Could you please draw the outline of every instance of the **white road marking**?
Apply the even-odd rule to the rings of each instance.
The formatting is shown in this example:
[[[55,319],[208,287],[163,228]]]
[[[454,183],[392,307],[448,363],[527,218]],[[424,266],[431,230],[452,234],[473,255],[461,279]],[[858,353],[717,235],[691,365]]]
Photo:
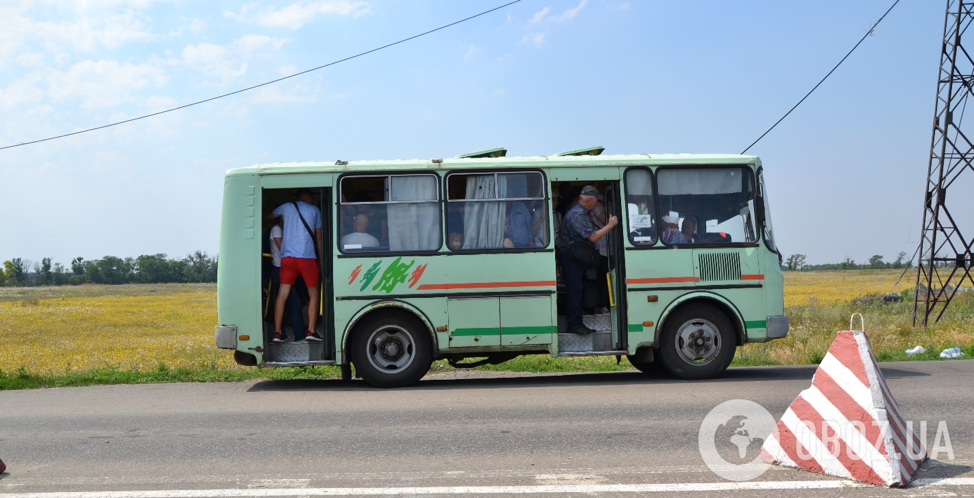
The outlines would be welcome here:
[[[728,491],[805,490],[855,488],[879,488],[871,485],[850,481],[828,480],[812,481],[729,482],[711,483],[625,484],[593,484],[502,486],[466,486],[339,488],[218,489],[130,491],[9,493],[0,493],[0,498],[203,498],[321,496],[379,496],[499,494],[503,495],[526,494],[611,493],[713,492]],[[915,480],[909,488],[913,489],[928,486],[974,486],[974,478],[928,478]]]

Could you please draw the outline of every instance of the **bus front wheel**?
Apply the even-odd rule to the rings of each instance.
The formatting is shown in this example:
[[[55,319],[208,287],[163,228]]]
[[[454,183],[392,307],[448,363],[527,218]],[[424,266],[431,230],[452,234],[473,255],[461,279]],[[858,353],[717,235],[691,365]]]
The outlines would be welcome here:
[[[414,384],[428,372],[432,362],[432,349],[430,337],[423,326],[415,319],[398,314],[386,314],[380,313],[366,319],[357,327],[353,342],[351,356],[356,371],[368,384],[378,387],[401,387]]]
[[[659,350],[659,358],[667,370],[678,377],[691,380],[712,378],[722,373],[730,364],[736,351],[736,342],[732,324],[725,314],[710,305],[696,304],[678,309],[667,319],[662,332]]]

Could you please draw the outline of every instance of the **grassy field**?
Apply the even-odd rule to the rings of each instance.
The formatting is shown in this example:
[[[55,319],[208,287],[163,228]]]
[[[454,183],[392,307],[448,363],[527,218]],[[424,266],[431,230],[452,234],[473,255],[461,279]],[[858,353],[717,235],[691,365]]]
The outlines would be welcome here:
[[[214,347],[212,329],[217,320],[215,284],[162,284],[158,285],[86,286],[47,288],[0,288],[0,389],[118,383],[242,380],[256,378],[333,378],[339,375],[337,367],[262,369],[237,367],[230,352]],[[935,359],[942,348],[962,346],[968,359],[974,355],[974,333],[971,329],[974,301],[967,293],[957,296],[941,322],[926,329],[912,327],[912,300],[889,304],[880,303],[854,304],[856,298],[873,297],[889,292],[902,293],[911,287],[916,274],[910,272],[899,282],[900,271],[849,271],[841,272],[790,272],[786,274],[785,302],[792,328],[786,340],[740,347],[734,365],[818,364],[838,330],[848,329],[851,313],[862,313],[867,331],[879,361],[906,360],[905,350],[921,343],[929,352],[908,359]],[[531,356],[480,369],[544,372],[625,370],[633,368],[624,360],[618,366],[614,358],[558,358]],[[444,361],[435,363],[432,371],[450,370]]]

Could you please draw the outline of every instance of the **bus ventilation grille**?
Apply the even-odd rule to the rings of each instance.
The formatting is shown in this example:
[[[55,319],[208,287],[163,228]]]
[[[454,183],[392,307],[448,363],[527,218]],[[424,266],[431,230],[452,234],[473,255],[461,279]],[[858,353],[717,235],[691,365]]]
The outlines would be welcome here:
[[[741,267],[738,253],[711,253],[709,254],[699,254],[699,274],[701,282],[712,281],[736,281],[741,279]]]

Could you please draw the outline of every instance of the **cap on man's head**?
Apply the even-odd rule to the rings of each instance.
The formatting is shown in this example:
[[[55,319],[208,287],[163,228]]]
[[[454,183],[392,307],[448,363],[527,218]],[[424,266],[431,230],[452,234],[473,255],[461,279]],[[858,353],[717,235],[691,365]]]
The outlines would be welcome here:
[[[675,224],[679,224],[679,213],[675,211],[668,211],[663,215],[662,220],[666,223]]]
[[[604,197],[599,193],[598,189],[591,185],[587,185],[582,188],[580,195],[587,196],[591,196],[596,197],[599,201],[604,200]]]

